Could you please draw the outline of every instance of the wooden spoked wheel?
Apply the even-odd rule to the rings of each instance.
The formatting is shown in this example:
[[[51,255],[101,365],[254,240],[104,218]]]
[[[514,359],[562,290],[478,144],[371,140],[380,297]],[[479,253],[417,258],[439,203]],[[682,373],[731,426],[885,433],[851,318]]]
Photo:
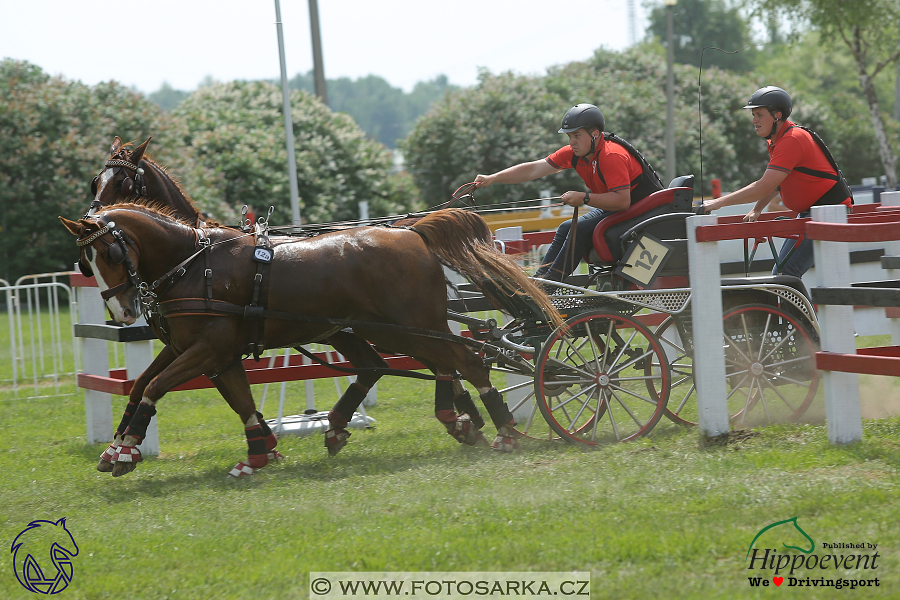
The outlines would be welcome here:
[[[656,337],[649,329],[634,318],[600,311],[590,311],[570,318],[549,336],[535,362],[535,400],[548,425],[560,437],[571,442],[592,446],[600,443],[632,440],[651,431],[663,414],[670,388],[670,371],[668,361]]]
[[[816,344],[808,329],[793,316],[774,306],[755,304],[747,304],[728,310],[724,316],[724,348],[729,411],[734,425],[738,427],[797,419],[804,414],[816,395],[820,379],[815,362]]]

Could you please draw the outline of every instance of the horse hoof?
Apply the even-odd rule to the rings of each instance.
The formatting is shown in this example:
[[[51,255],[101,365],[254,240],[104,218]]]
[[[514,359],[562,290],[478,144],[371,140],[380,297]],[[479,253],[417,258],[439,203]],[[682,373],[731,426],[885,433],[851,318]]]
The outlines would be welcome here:
[[[454,424],[446,424],[449,434],[455,438],[458,442],[473,446],[477,444],[485,438],[472,421],[468,414],[460,414]]]
[[[504,425],[498,429],[497,435],[495,439],[491,444],[491,448],[498,451],[508,453],[514,452],[520,449],[518,438],[520,434],[514,430],[511,425]]]
[[[128,474],[136,468],[136,463],[130,462],[116,462],[112,469],[112,477],[119,477],[123,475]]]
[[[96,469],[101,472],[111,472],[113,468],[119,448],[119,446],[115,443],[111,443],[104,451],[101,455]]]
[[[340,428],[334,428],[326,431],[324,443],[327,450],[330,456],[335,456],[346,444],[351,434],[346,429]]]
[[[277,450],[273,450],[267,453],[268,463],[279,463],[284,460],[284,456]]]
[[[255,471],[255,469],[247,463],[242,461],[242,462],[237,463],[235,467],[229,472],[228,477],[230,479],[239,479],[248,477],[252,475]]]

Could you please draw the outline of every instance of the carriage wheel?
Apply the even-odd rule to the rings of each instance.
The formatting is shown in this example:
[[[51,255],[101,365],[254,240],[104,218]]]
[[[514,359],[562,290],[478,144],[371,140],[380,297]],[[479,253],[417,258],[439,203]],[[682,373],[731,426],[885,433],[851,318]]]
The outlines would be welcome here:
[[[815,362],[816,345],[808,330],[794,317],[774,306],[754,304],[747,304],[728,310],[724,317],[724,348],[729,411],[735,426],[740,427],[769,422],[796,420],[806,411],[816,394],[820,378]]]
[[[499,390],[505,399],[507,404],[517,421],[515,428],[517,432],[526,437],[539,440],[551,441],[560,439],[559,435],[552,429],[539,411],[535,393],[534,378],[527,378],[523,375],[520,381],[515,382],[507,380],[508,386]]]
[[[563,439],[592,446],[604,442],[627,441],[650,432],[662,415],[669,395],[670,375],[668,361],[656,337],[642,324],[633,318],[592,310],[573,317],[548,337],[536,361],[535,396],[538,407],[552,430]],[[651,369],[654,364],[662,368]]]
[[[669,362],[671,373],[671,392],[664,411],[665,416],[676,423],[686,425],[697,425],[697,412],[696,389],[693,377],[693,351],[692,340],[683,340],[679,331],[675,324],[675,319],[669,316],[657,327],[655,333]],[[660,364],[653,364],[652,369],[660,369]]]

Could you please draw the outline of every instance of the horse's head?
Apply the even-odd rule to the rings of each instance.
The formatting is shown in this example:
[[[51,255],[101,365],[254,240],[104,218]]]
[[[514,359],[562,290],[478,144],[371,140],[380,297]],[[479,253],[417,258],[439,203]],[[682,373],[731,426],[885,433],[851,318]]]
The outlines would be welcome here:
[[[84,216],[89,216],[102,207],[121,202],[128,198],[136,196],[141,197],[147,195],[147,184],[146,169],[147,165],[142,163],[145,151],[152,137],[148,139],[131,151],[130,145],[123,144],[122,140],[116,135],[110,148],[110,155],[104,166],[103,170],[92,179],[91,188],[93,198],[89,212]]]
[[[59,217],[67,229],[78,238],[77,243],[81,249],[78,263],[82,273],[88,276],[94,275],[103,298],[111,315],[114,320],[129,325],[135,322],[140,313],[139,281],[136,270],[139,257],[139,251],[134,242],[127,233],[118,228],[112,220],[108,221],[102,216],[84,218],[77,222]]]

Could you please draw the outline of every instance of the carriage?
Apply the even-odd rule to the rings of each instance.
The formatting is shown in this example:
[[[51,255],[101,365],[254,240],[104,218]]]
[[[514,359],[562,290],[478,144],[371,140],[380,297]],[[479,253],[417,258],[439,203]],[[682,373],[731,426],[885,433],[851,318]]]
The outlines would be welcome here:
[[[448,318],[467,324],[476,338],[488,341],[502,350],[484,356],[495,368],[533,379],[533,388],[507,402],[520,418],[519,431],[528,437],[557,438],[589,446],[608,441],[626,441],[647,434],[663,416],[679,424],[692,425],[698,421],[693,372],[694,357],[685,218],[692,216],[693,176],[684,176],[626,210],[601,221],[594,233],[594,247],[588,258],[591,272],[585,287],[540,280],[553,288],[552,303],[566,319],[564,327],[549,329],[537,307],[525,295],[506,295],[503,310],[513,317],[504,327],[451,312]],[[722,279],[724,326],[723,352],[725,356],[729,411],[736,426],[797,419],[808,409],[818,390],[819,379],[814,356],[819,340],[819,329],[808,293],[801,279],[783,275],[752,277]],[[476,295],[456,305],[481,306]],[[524,381],[500,391],[508,394],[527,385]],[[745,253],[747,273],[753,256]]]
[[[382,374],[403,375],[387,368],[376,347],[417,357],[436,374],[435,413],[457,441],[479,442],[477,409],[458,381],[461,376],[475,386],[499,434],[494,446],[510,450],[516,437],[563,440],[585,445],[631,440],[650,432],[663,416],[684,425],[698,421],[693,382],[693,344],[685,219],[693,214],[693,176],[686,176],[604,221],[595,229],[591,276],[585,287],[530,278],[513,262],[493,248],[487,224],[474,212],[454,209],[367,224],[331,224],[289,233],[313,240],[303,245],[288,235],[276,242],[271,236],[294,228],[269,228],[267,222],[225,229],[208,227],[183,191],[159,166],[142,156],[149,141],[130,151],[116,137],[104,169],[94,182],[95,199],[89,214],[78,223],[62,219],[83,249],[80,263],[103,271],[102,295],[113,312],[132,320],[141,309],[167,347],[136,381],[114,442],[97,468],[124,475],[141,459],[136,445],[155,411],[155,401],[182,380],[205,372],[246,425],[250,458],[231,471],[247,475],[273,457],[275,439],[256,410],[239,356],[318,339],[333,346],[353,363],[359,377],[334,408],[354,409]],[[815,314],[799,278],[776,277],[723,279],[724,339],[730,415],[740,424],[800,417],[819,388],[814,356],[819,335]],[[435,312],[447,300],[441,264],[453,266],[475,282],[483,297],[512,317],[503,325],[467,314],[480,299],[471,297]],[[142,207],[116,209],[115,203],[134,198],[136,193],[166,207],[164,215],[150,218]],[[489,372],[513,376],[501,390],[492,387]],[[468,336],[450,334],[448,320],[468,325]],[[326,447],[334,454],[350,434],[331,445],[326,432]],[[454,201],[471,196],[472,186],[454,195]],[[181,214],[179,224],[166,224],[166,219]],[[109,212],[90,215],[105,203]],[[213,257],[212,247],[226,247]]]

